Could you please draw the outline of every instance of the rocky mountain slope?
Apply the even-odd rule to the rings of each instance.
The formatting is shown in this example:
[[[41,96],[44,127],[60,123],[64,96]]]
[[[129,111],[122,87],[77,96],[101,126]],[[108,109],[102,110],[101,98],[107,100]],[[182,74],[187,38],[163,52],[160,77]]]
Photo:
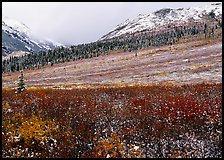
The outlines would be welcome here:
[[[161,31],[161,27],[168,25],[174,26],[180,25],[184,26],[191,22],[205,22],[207,17],[209,16],[216,19],[221,19],[222,15],[222,4],[220,3],[215,3],[210,5],[201,7],[188,8],[184,8],[174,9],[166,8],[147,14],[140,14],[135,18],[126,20],[125,22],[118,25],[111,31],[107,34],[105,35],[101,38],[98,40],[103,40],[110,39],[115,37],[119,37],[123,35],[132,34],[137,32],[148,31],[155,31],[156,29]],[[165,26],[164,29],[166,29]]]
[[[36,36],[34,34],[31,29],[24,24],[13,19],[6,17],[3,16],[2,23],[2,56],[6,56],[9,54],[10,54],[15,51],[25,51],[23,52],[37,51],[46,50],[54,48],[57,46],[62,45],[54,41],[43,39]]]

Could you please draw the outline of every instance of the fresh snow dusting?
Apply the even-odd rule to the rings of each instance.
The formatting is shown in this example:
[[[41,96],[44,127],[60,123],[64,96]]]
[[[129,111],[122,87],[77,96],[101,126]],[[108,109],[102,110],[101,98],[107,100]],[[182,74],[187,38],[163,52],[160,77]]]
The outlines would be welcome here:
[[[6,33],[11,35],[12,37],[17,39],[23,42],[27,42],[30,46],[24,46],[29,50],[31,50],[32,47],[36,45],[38,48],[47,50],[57,46],[65,46],[48,38],[45,38],[40,36],[35,33],[28,27],[25,24],[18,21],[5,16],[3,16],[2,23],[2,31],[4,31]],[[16,36],[16,37],[14,36],[15,34]],[[4,43],[4,38],[3,41]]]
[[[3,24],[3,23],[7,25],[3,25],[2,26],[3,31],[4,30],[12,31],[15,30],[21,33],[23,33],[29,36],[31,36],[31,30],[24,24],[13,19],[9,18],[5,16],[3,16],[2,19],[2,24]]]
[[[24,46],[30,51],[31,51],[31,48],[28,46]]]
[[[55,45],[56,46],[66,46],[62,44],[61,43],[57,42],[56,41],[49,38],[45,38],[45,40]]]
[[[10,57],[19,57],[24,55],[29,54],[29,52],[19,51],[15,51],[10,54],[6,56],[2,57],[2,60],[10,59]],[[26,46],[28,50],[30,49],[28,48],[30,47]]]
[[[187,8],[172,9],[166,8],[160,10],[149,14],[140,14],[135,18],[126,20],[124,23],[122,23],[116,27],[106,35],[99,39],[102,40],[117,37],[124,34],[129,33],[129,34],[137,32],[137,31],[150,30],[156,27],[161,26],[168,24],[172,22],[179,23],[187,22],[190,18],[196,21],[200,20],[203,15],[206,14],[210,13],[212,11],[214,12],[216,16],[222,14],[222,8],[221,3],[217,3],[219,4],[213,4],[201,7]]]

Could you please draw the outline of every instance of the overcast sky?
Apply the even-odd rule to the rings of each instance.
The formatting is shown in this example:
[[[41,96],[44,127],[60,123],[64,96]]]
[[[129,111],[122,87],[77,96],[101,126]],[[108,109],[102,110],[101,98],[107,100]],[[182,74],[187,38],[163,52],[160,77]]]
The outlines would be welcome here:
[[[145,14],[164,8],[185,8],[197,6],[201,6],[208,5],[216,2],[2,2],[2,10],[3,16],[6,16],[22,22],[25,24],[33,31],[37,34],[42,36],[53,40],[63,44],[73,44],[87,43],[92,42],[97,40],[101,37],[106,34],[114,28],[119,24],[122,23],[129,18],[134,18],[140,14]]]

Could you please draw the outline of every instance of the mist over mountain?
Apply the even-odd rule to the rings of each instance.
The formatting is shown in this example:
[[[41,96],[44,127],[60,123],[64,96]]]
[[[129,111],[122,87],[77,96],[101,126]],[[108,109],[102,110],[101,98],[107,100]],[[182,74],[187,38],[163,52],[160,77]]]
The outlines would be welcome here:
[[[53,41],[45,38],[42,38],[34,34],[31,29],[21,22],[15,20],[8,17],[3,16],[2,23],[2,56],[5,56],[15,51],[20,51],[29,52],[34,51],[32,52],[44,51],[55,48],[57,46],[61,46],[62,44]]]

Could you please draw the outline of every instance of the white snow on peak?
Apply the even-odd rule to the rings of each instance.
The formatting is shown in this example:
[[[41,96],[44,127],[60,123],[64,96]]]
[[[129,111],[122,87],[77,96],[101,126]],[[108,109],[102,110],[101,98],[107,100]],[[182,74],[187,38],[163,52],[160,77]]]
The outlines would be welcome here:
[[[3,16],[2,19],[2,30],[7,31],[10,33],[16,33],[18,35],[22,35],[24,39],[31,42],[35,44],[39,47],[42,48],[49,49],[52,48],[48,45],[55,46],[63,46],[63,45],[59,43],[49,39],[50,38],[45,38],[40,36],[35,33],[28,27],[23,23],[5,16]]]
[[[2,25],[2,29],[7,30],[9,29],[11,32],[11,29],[15,30],[21,33],[23,33],[29,36],[31,36],[31,30],[24,24],[20,22],[5,16],[3,16],[2,19],[2,23],[4,23],[7,25]],[[9,28],[10,26],[10,30]]]
[[[49,42],[50,42],[56,46],[66,46],[62,44],[53,40],[49,38],[44,38]]]
[[[205,6],[200,7],[186,8],[182,8],[174,9],[166,8],[147,14],[140,14],[135,18],[131,19],[127,19],[125,22],[118,25],[106,35],[99,39],[100,40],[108,39],[122,35],[128,33],[128,34],[133,33],[138,31],[149,30],[153,29],[153,28],[167,24],[171,22],[179,22],[179,23],[188,21],[190,19],[196,20],[194,21],[200,20],[203,15],[203,14],[207,14],[211,12],[212,11],[217,15],[223,14],[222,13],[222,4],[220,3],[216,3],[218,4],[213,4]]]

